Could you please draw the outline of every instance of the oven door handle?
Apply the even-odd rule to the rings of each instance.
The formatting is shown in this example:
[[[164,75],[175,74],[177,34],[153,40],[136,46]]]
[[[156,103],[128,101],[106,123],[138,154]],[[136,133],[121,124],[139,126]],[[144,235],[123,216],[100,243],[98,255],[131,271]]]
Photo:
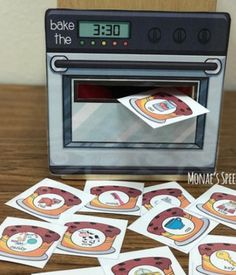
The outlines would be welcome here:
[[[210,59],[205,62],[158,62],[136,61],[101,61],[79,60],[58,59],[54,60],[53,69],[58,69],[58,71],[65,70],[72,68],[78,69],[81,68],[94,68],[101,69],[105,68],[112,69],[148,69],[169,70],[194,70],[212,72],[219,70],[219,64],[216,60]]]

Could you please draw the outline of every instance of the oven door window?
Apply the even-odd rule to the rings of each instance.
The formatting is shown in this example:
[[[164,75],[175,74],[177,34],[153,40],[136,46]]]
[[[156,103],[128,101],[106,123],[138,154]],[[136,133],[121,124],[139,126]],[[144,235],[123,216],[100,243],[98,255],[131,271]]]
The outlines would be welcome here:
[[[190,96],[204,106],[206,106],[207,100],[207,79],[170,79],[166,80],[156,79],[137,79],[133,78],[125,82],[121,79],[77,78],[68,76],[64,76],[63,103],[63,117],[64,147],[111,148],[133,148],[152,149],[157,148],[174,149],[202,149],[204,141],[204,131],[205,115],[203,115],[157,129],[153,129],[117,101],[118,98],[159,87],[174,87]],[[168,109],[174,108],[174,106],[168,105]],[[164,106],[152,106],[159,109]]]

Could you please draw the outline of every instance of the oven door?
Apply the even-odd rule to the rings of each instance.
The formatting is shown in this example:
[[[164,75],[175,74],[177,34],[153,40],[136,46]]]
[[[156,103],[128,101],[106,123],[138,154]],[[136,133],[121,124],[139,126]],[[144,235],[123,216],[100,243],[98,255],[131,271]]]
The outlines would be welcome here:
[[[49,114],[49,157],[51,172],[58,174],[115,174],[138,175],[182,174],[192,171],[211,172],[215,169],[222,86],[225,57],[183,56],[127,55],[71,54],[61,55],[50,53],[48,57],[48,92]],[[152,128],[118,102],[118,98],[158,87],[174,87],[184,92],[209,109],[210,113],[156,129]]]

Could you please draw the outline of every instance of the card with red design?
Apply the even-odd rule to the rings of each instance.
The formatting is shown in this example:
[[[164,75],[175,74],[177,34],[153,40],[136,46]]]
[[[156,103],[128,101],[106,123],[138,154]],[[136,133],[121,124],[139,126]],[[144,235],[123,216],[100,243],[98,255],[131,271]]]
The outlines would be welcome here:
[[[216,184],[206,192],[197,199],[197,200],[187,207],[191,211],[193,211],[199,214],[215,221],[221,223],[234,229],[236,229],[236,190],[231,189],[227,187]]]
[[[82,191],[59,182],[51,179],[45,178],[45,179],[36,184],[24,192],[12,199],[6,203],[7,205],[21,210],[41,219],[45,220],[49,222],[54,222],[59,219],[61,214],[66,213],[73,213],[77,211],[85,205],[95,197]]]
[[[92,200],[83,208],[79,211],[88,212],[94,212],[109,213],[131,215],[141,216],[142,198],[144,183],[139,182],[117,181],[101,181],[87,181],[85,185],[84,191],[96,197]]]

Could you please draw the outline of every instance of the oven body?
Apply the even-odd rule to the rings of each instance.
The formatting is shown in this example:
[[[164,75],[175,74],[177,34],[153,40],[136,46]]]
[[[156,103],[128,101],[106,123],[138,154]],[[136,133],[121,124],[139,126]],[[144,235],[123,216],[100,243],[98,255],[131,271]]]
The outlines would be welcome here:
[[[92,175],[117,175],[117,178],[137,178],[141,177],[152,178],[159,175],[184,174],[191,172],[214,172],[216,164],[222,93],[230,20],[228,14],[188,13],[128,12],[98,11],[49,10],[46,15],[48,97],[49,137],[49,165],[52,173],[62,175],[77,175],[82,177]],[[156,87],[177,87],[184,90],[198,102],[210,110],[207,114],[157,129],[152,129],[118,102],[116,98]],[[89,22],[85,20],[96,20],[90,22],[129,22],[130,29],[129,38],[88,38],[81,38],[77,30],[79,22]],[[87,97],[82,94],[84,89],[92,89],[97,92]],[[65,40],[58,44],[58,34],[62,37],[70,37],[70,44],[66,44]],[[142,28],[141,23],[147,28],[138,34],[138,29]],[[59,23],[63,21],[65,30]],[[157,30],[161,30],[161,39]],[[118,46],[114,46],[114,41],[118,42]],[[106,95],[111,91],[112,96]],[[79,44],[83,40],[85,44]]]

